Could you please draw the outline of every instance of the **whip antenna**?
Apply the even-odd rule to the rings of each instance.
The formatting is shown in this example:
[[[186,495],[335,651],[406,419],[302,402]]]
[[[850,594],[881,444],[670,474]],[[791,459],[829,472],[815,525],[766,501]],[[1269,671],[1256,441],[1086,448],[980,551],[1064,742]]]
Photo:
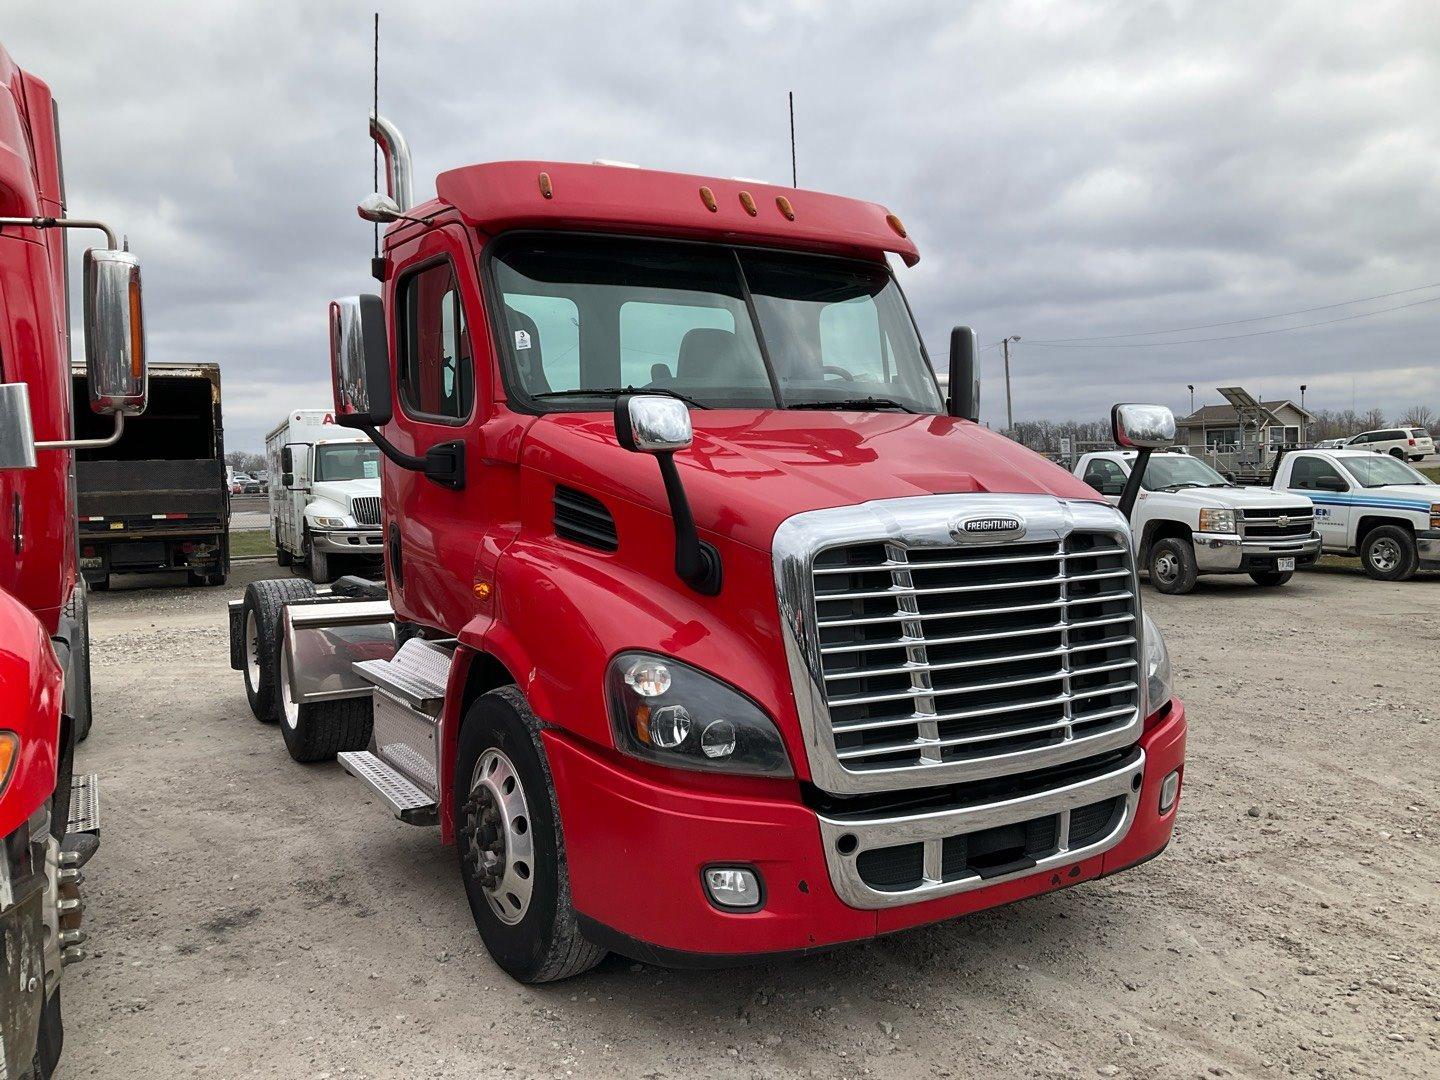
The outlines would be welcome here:
[[[795,132],[794,94],[793,90],[788,92],[790,128],[790,143],[792,163],[792,187],[798,187],[796,164]]]
[[[379,53],[378,49],[379,39],[378,34],[379,16],[378,10],[374,15],[372,101],[372,118],[378,118],[378,69]],[[379,165],[379,142],[372,137],[372,191],[379,191],[378,169]],[[379,248],[379,221],[373,225],[374,246],[373,258],[378,261],[380,253]]]

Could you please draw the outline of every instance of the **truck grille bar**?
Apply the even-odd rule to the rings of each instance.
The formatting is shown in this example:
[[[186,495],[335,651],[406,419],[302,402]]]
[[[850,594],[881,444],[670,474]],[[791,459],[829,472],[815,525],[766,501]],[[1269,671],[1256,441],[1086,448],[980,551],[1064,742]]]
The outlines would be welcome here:
[[[1250,539],[1277,538],[1302,540],[1308,538],[1314,530],[1314,510],[1291,509],[1242,509],[1240,527],[1242,536]]]
[[[352,513],[358,525],[381,525],[381,501],[379,497],[370,496],[352,498]]]
[[[1112,508],[1045,498],[973,495],[897,500],[797,515],[776,532],[776,567],[792,674],[813,777],[819,787],[839,794],[921,786],[1024,772],[1097,754],[1135,742],[1142,718],[1144,685],[1138,595],[1127,525]],[[1021,518],[1024,528],[1010,539],[968,535],[955,521],[986,512]]]

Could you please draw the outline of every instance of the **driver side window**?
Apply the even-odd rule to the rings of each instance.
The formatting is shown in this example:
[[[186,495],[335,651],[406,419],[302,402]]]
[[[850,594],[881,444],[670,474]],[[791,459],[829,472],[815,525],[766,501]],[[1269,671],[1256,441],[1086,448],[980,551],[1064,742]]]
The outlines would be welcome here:
[[[1122,491],[1126,479],[1125,474],[1118,464],[1108,459],[1099,458],[1093,460],[1088,464],[1083,477],[1084,482],[1102,494],[1119,493],[1115,491],[1117,485]]]
[[[1340,482],[1346,489],[1348,486],[1335,468],[1321,458],[1306,456],[1296,459],[1292,468],[1290,487],[1294,489],[1307,490],[1320,490],[1320,478],[1329,478]]]

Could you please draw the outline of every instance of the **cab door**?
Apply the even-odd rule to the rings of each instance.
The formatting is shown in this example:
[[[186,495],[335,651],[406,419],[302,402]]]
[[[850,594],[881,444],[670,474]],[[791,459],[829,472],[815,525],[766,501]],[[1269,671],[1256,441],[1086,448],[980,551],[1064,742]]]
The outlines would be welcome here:
[[[1291,459],[1287,490],[1310,497],[1315,507],[1316,526],[1325,550],[1345,549],[1349,547],[1350,524],[1353,511],[1352,485],[1350,478],[1325,457],[1312,454],[1296,454]]]

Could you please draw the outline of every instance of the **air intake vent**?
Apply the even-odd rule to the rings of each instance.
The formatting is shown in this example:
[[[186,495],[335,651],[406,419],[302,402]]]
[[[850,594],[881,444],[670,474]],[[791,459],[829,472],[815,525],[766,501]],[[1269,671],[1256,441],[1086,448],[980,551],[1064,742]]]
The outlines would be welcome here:
[[[604,504],[589,494],[564,486],[557,486],[554,495],[554,528],[558,537],[604,551],[611,552],[618,548],[618,539],[614,519]]]

